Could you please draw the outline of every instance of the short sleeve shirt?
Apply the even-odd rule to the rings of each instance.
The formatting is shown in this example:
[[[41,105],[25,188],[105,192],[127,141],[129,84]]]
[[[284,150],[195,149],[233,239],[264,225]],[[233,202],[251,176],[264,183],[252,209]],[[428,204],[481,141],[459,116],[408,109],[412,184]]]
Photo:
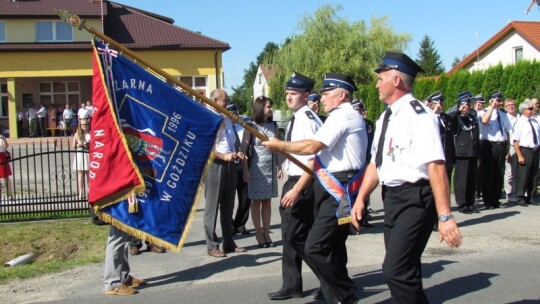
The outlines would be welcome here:
[[[437,118],[429,108],[418,101],[411,104],[415,99],[411,94],[406,94],[390,106],[393,114],[390,115],[382,153],[382,165],[377,169],[380,183],[387,186],[398,186],[408,182],[413,183],[421,179],[428,179],[428,172],[427,165],[431,162],[445,159],[441,141]],[[373,145],[373,155],[376,155],[381,132],[384,113],[382,113],[376,123],[376,130]],[[372,157],[371,162],[375,163],[375,157]]]
[[[291,133],[291,141],[298,141],[308,139],[313,139],[314,135],[322,125],[320,118],[306,105],[305,105],[293,113],[295,119]],[[298,166],[287,159],[285,162],[284,167],[288,176],[298,176],[302,175],[304,171]],[[292,154],[296,159],[305,164],[314,156],[312,155],[302,155]],[[290,122],[285,133],[288,134],[290,126]]]
[[[522,115],[517,121],[514,127],[514,130],[511,137],[512,143],[518,141],[520,147],[531,148],[537,148],[540,141],[538,137],[540,133],[540,128],[539,124],[537,120],[533,118],[528,118]],[[537,143],[534,143],[534,139],[535,135]],[[536,134],[533,133],[533,127],[534,129]]]
[[[368,143],[364,119],[353,108],[349,102],[345,102],[330,112],[328,117],[315,135],[314,140],[323,143],[326,147],[319,151],[318,155],[322,163],[329,172],[338,172],[361,169],[365,165],[367,147]]]
[[[492,111],[492,114],[487,124],[482,124],[482,119],[483,115],[488,111],[486,109],[479,114],[479,120],[480,140],[485,140],[498,142],[502,142],[507,140],[508,133],[512,133],[512,125],[506,113],[500,110]]]

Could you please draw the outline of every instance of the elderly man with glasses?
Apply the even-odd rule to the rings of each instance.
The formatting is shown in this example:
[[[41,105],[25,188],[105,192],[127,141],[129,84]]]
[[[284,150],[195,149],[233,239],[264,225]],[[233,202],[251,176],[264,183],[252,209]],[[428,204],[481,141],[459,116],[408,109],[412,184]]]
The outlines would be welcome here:
[[[515,152],[514,161],[515,167],[516,193],[518,200],[518,204],[525,207],[532,203],[533,186],[533,182],[537,168],[538,161],[538,149],[540,142],[538,135],[540,134],[540,126],[537,120],[531,117],[534,111],[534,106],[530,100],[526,100],[518,106],[522,115],[517,121],[514,128],[511,139]],[[535,205],[540,205],[536,202]]]

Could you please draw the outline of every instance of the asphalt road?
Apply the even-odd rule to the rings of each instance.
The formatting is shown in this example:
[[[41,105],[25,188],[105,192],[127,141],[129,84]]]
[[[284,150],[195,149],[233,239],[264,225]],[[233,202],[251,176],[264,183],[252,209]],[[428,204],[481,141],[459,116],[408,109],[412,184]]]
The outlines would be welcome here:
[[[236,254],[220,259],[207,256],[203,233],[202,215],[204,206],[204,199],[199,206],[199,210],[189,233],[186,244],[179,254],[173,253],[158,254],[146,252],[138,256],[130,257],[131,270],[134,277],[146,279],[150,284],[140,289],[140,293],[133,296],[105,296],[103,288],[103,265],[94,265],[28,280],[17,281],[0,287],[0,294],[6,295],[1,302],[14,303],[257,303],[276,303],[267,299],[266,293],[279,290],[281,283],[281,241],[279,225],[278,201],[273,199],[272,237],[278,246],[274,248],[258,249],[254,234],[237,236],[237,244],[249,248],[246,253]],[[445,243],[439,243],[437,233],[433,233],[423,257],[423,269],[424,285],[430,301],[436,303],[540,303],[540,206],[523,207],[514,205],[504,209],[484,210],[480,201],[477,206],[483,211],[479,214],[465,215],[454,212],[464,237],[463,247],[451,250]],[[375,227],[364,229],[360,235],[350,236],[347,242],[349,258],[348,269],[358,288],[357,295],[363,303],[391,303],[389,292],[381,273],[381,265],[384,254],[382,231],[383,212],[379,192],[372,195],[372,206],[379,213],[373,214]],[[318,281],[306,266],[304,272],[305,298],[288,300],[283,303],[317,303],[307,294],[318,287]]]

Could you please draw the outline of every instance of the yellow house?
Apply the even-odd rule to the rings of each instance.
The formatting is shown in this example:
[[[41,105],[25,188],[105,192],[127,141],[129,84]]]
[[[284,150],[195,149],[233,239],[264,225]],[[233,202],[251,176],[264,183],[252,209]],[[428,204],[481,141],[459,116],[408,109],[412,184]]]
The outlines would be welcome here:
[[[22,130],[18,130],[17,123],[18,111],[26,115],[28,108],[35,104],[41,104],[56,108],[64,108],[67,103],[78,109],[81,104],[91,99],[92,54],[91,37],[86,31],[80,31],[61,21],[55,13],[57,9],[66,10],[86,20],[86,24],[103,31],[108,36],[124,45],[149,62],[181,80],[206,96],[214,89],[223,87],[222,53],[231,48],[226,43],[174,25],[173,19],[111,1],[79,0],[34,0],[30,1],[18,0],[0,1],[0,126],[9,129],[10,137],[15,138],[26,135],[28,122],[25,117]]]

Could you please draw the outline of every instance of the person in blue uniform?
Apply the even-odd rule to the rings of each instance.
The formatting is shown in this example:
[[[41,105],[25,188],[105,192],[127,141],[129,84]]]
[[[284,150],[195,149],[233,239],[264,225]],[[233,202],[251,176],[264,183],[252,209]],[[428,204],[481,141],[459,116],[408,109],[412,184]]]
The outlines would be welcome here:
[[[438,214],[439,222],[438,228],[440,241],[444,240],[452,247],[459,247],[463,238],[451,213],[449,187],[444,158],[444,152],[440,143],[440,136],[437,125],[437,120],[431,111],[411,94],[416,74],[424,71],[409,57],[403,53],[387,52],[382,62],[374,71],[378,74],[376,86],[379,92],[379,99],[388,105],[377,122],[373,145],[374,156],[366,169],[363,181],[351,213],[353,224],[359,229],[366,200],[379,183],[381,184],[384,208],[384,237],[386,252],[382,268],[383,275],[391,293],[392,300],[396,303],[429,303],[422,286],[421,257],[429,238]]]

